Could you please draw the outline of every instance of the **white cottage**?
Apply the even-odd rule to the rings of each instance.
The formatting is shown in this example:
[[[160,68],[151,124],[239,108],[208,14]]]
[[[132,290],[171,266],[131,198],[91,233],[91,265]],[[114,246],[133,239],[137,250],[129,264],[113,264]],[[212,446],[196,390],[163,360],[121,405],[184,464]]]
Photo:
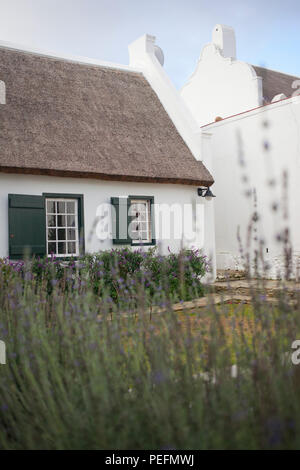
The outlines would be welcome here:
[[[0,44],[0,77],[1,81],[0,132],[0,257],[21,258],[25,252],[40,256],[54,254],[58,257],[64,258],[111,248],[115,245],[148,246],[158,244],[162,252],[177,251],[183,246],[201,248],[214,261],[215,250],[213,204],[201,197],[213,183],[213,178],[205,165],[209,166],[209,136],[199,128],[196,121],[171,83],[163,68],[163,54],[152,36],[145,35],[129,46],[130,66],[122,66],[78,58],[56,56],[5,44]]]
[[[216,183],[214,187],[217,195],[215,208],[217,268],[243,269],[245,261],[241,254],[238,236],[239,231],[244,247],[254,259],[255,250],[262,252],[267,266],[269,277],[284,276],[285,264],[282,242],[288,227],[292,251],[293,275],[299,275],[300,245],[299,203],[300,197],[300,78],[249,64],[236,58],[236,42],[234,30],[230,27],[217,24],[213,30],[212,42],[203,47],[195,72],[181,90],[181,95],[200,127],[211,136],[211,167]],[[250,221],[252,220],[252,233],[249,241],[248,238]],[[253,214],[258,215],[253,222]],[[246,248],[248,241],[251,246]]]

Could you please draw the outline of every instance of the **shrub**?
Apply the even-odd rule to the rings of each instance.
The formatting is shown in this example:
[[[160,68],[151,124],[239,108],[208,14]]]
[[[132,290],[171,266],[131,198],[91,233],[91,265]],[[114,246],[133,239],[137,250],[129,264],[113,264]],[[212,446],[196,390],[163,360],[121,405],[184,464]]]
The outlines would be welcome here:
[[[292,343],[300,333],[299,303],[291,306],[283,289],[278,308],[270,306],[258,296],[253,298],[254,309],[248,310],[233,305],[180,314],[173,311],[167,301],[163,313],[149,313],[145,307],[149,294],[145,283],[140,284],[138,314],[124,311],[123,305],[114,304],[109,297],[95,295],[93,282],[83,281],[84,265],[72,274],[73,288],[62,289],[61,285],[70,273],[64,272],[59,282],[56,278],[55,264],[49,262],[46,282],[37,277],[35,264],[24,265],[23,276],[5,261],[0,272],[0,339],[6,342],[8,364],[1,366],[0,383],[0,449],[234,449],[299,448],[300,411],[298,398],[300,391],[299,369],[292,365],[289,354]],[[159,273],[156,281],[167,286],[169,270],[179,269],[180,263],[171,256],[167,256],[165,274]],[[146,267],[150,261],[157,267],[158,257],[142,257]],[[155,295],[158,302],[165,302],[165,294],[157,288]],[[237,365],[237,377],[230,374],[233,363]],[[102,262],[109,264],[108,254],[104,253]],[[130,258],[134,267],[141,259],[137,258]],[[52,287],[50,294],[45,287],[49,281]],[[124,294],[130,301],[131,291]]]
[[[151,304],[157,290],[163,290],[167,298],[171,301],[192,299],[203,295],[203,289],[201,280],[207,269],[205,258],[198,250],[184,250],[177,254],[169,253],[168,257],[159,255],[154,247],[147,252],[139,249],[122,248],[104,251],[97,254],[82,256],[77,262],[73,259],[63,262],[55,257],[15,263],[8,260],[3,260],[0,266],[7,279],[19,275],[24,279],[31,278],[39,285],[44,285],[50,295],[56,282],[63,291],[71,291],[75,288],[82,291],[89,287],[100,298],[109,297],[116,303],[128,302],[129,293],[133,304],[137,302],[139,289],[143,289],[147,294],[147,302]]]

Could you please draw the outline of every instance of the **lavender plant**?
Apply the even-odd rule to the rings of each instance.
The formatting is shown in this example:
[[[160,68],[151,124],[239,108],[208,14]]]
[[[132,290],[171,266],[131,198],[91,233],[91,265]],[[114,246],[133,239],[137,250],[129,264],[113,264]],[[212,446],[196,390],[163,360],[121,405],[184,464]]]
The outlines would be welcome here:
[[[290,361],[291,343],[300,332],[299,303],[291,305],[288,297],[283,290],[278,307],[270,305],[260,296],[254,296],[251,309],[236,305],[226,305],[178,314],[171,308],[172,298],[164,288],[169,285],[170,273],[180,272],[179,279],[193,279],[193,272],[199,276],[197,254],[183,252],[177,260],[171,255],[160,273],[157,265],[162,261],[154,256],[119,251],[111,265],[107,253],[63,267],[56,260],[28,262],[12,265],[6,260],[2,262],[0,272],[0,338],[7,343],[7,364],[0,366],[0,449],[134,449],[299,448],[300,408],[299,404],[300,370]],[[162,307],[155,313],[149,311],[149,298]],[[110,283],[115,283],[119,298],[118,302],[112,298]],[[187,274],[183,268],[184,257],[191,270]],[[106,272],[107,283],[98,281]],[[237,373],[231,373],[233,364]]]

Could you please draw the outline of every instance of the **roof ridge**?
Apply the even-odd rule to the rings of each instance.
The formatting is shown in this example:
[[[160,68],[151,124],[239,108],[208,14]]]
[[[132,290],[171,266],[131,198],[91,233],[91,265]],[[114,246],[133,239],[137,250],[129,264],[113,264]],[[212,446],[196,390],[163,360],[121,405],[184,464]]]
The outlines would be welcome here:
[[[28,46],[24,46],[17,44],[5,41],[0,41],[0,49],[7,49],[11,51],[18,52],[26,54],[31,54],[50,59],[57,60],[74,63],[81,65],[87,65],[121,71],[141,74],[143,72],[139,69],[128,65],[114,63],[91,58],[87,57],[65,54],[59,54],[55,52],[42,50]]]
[[[300,78],[300,75],[294,75],[280,71],[272,69],[258,65],[250,64],[251,66],[255,68],[256,67],[268,71],[281,74],[287,76],[288,76],[292,78]]]

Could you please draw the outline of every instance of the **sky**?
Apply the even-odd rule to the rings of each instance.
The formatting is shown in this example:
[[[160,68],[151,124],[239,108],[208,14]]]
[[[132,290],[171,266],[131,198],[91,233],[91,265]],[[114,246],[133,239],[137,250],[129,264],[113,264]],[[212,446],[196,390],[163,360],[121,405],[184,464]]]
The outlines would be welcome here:
[[[203,46],[211,41],[212,30],[215,24],[219,23],[231,26],[235,29],[237,41],[237,53],[238,59],[257,65],[264,66],[300,77],[300,0],[292,0],[145,0],[0,0],[0,40],[62,54],[77,55],[122,64],[128,64],[128,44],[146,33],[156,36],[156,42],[163,50],[165,57],[165,68],[169,76],[177,88],[182,87],[194,70]]]

